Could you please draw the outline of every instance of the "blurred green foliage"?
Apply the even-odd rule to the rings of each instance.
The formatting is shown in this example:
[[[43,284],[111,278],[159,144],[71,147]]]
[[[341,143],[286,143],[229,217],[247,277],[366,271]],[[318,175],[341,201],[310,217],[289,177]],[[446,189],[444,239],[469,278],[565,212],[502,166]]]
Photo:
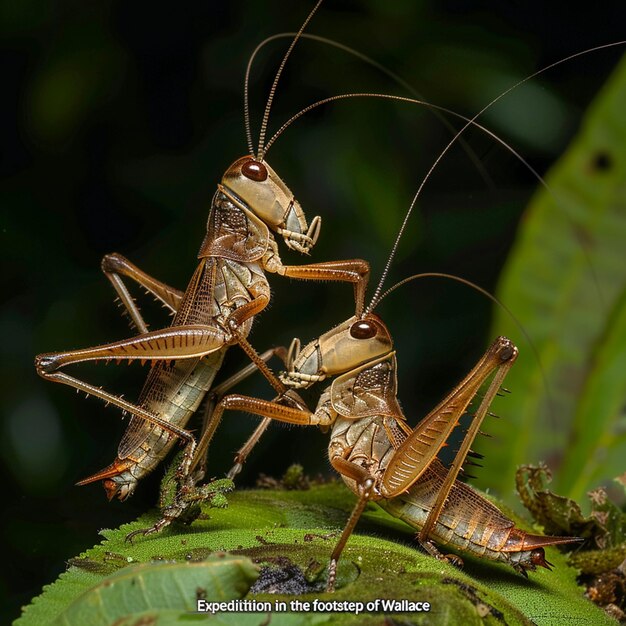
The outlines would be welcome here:
[[[497,294],[522,322],[527,338],[504,311],[497,311],[493,334],[505,334],[527,349],[507,378],[506,385],[518,392],[511,406],[502,405],[506,417],[490,429],[500,444],[492,451],[488,444],[479,446],[487,455],[482,483],[506,494],[520,464],[548,460],[554,471],[556,492],[581,501],[586,492],[626,472],[626,258],[624,254],[626,238],[626,78],[626,61],[622,62],[587,112],[581,132],[546,178],[547,188],[540,189],[528,208],[500,279]]]
[[[131,501],[108,503],[99,487],[74,488],[72,483],[112,461],[124,425],[116,412],[38,379],[31,364],[35,353],[94,345],[129,333],[98,266],[104,252],[119,251],[162,280],[183,287],[192,270],[215,185],[228,164],[245,151],[242,111],[243,75],[248,54],[263,37],[298,28],[311,3],[253,0],[238,3],[191,2],[181,6],[112,2],[2,0],[0,26],[5,56],[1,217],[3,306],[1,312],[2,448],[4,512],[0,535],[14,570],[1,586],[3,612],[14,617],[18,606],[63,569],[65,557],[93,544],[97,529],[131,519],[155,501],[158,476],[144,484]],[[624,4],[613,0],[594,8],[527,3],[523,5],[399,0],[328,0],[309,30],[364,51],[409,81],[429,100],[471,115],[509,85],[551,62],[592,45],[618,39],[623,34]],[[379,101],[345,101],[300,119],[273,147],[268,159],[297,195],[309,217],[319,213],[325,222],[313,259],[364,257],[372,263],[374,281],[380,274],[397,228],[421,178],[451,135],[431,113],[410,106]],[[490,178],[486,181],[460,148],[450,152],[426,187],[399,250],[388,284],[417,271],[451,271],[492,289],[535,180],[514,157],[476,131],[466,137]],[[384,302],[380,309],[398,342],[403,406],[414,424],[468,368],[486,344],[491,304],[454,284],[429,282],[410,286]],[[544,172],[566,146],[585,108],[619,58],[619,50],[607,50],[565,64],[521,88],[494,107],[482,120]],[[287,65],[272,114],[272,129],[304,105],[329,94],[365,90],[404,93],[385,76],[338,51],[303,40]],[[351,290],[341,285],[310,286],[273,280],[274,303],[259,319],[251,339],[258,348],[288,342],[296,334],[306,341],[351,314]],[[276,427],[262,441],[243,478],[251,482],[259,471],[278,474],[293,461],[327,472],[324,436],[317,432]],[[258,125],[264,100],[286,42],[280,40],[263,51],[252,71],[251,88],[254,128]],[[214,473],[220,476],[254,421],[233,416],[223,427],[210,459]],[[82,368],[85,378],[134,398],[143,376],[139,368]],[[268,391],[262,381],[250,381],[244,392],[265,396]],[[167,320],[147,303],[145,313],[157,326]],[[233,372],[243,361],[234,348],[225,369]],[[286,262],[300,263],[298,255],[285,253]]]

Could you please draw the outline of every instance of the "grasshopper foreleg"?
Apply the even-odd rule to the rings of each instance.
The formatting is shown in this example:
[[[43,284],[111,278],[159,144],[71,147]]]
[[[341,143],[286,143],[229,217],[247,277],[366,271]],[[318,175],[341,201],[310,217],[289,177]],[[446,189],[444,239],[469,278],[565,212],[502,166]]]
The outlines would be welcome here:
[[[283,265],[277,253],[267,258],[265,266],[267,271],[277,273],[284,276],[301,280],[344,282],[352,283],[354,287],[355,307],[355,315],[360,316],[364,308],[364,300],[370,272],[369,263],[360,259],[353,259],[292,266]]]
[[[284,266],[284,275],[293,278],[306,280],[351,282],[354,287],[355,309],[355,316],[359,316],[363,313],[365,295],[370,273],[369,263],[359,259],[349,259],[351,260],[335,261],[297,266]]]

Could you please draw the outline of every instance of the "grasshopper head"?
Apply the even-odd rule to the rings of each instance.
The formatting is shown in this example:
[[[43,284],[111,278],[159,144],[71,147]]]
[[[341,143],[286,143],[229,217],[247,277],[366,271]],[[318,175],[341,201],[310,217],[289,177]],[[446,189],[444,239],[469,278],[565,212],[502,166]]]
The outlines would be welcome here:
[[[291,347],[288,362],[289,371],[281,375],[281,380],[287,385],[294,388],[307,387],[330,376],[344,373],[391,352],[393,348],[393,343],[387,327],[377,315],[370,313],[362,317],[353,317],[319,337],[300,350],[298,341],[294,340]]]
[[[259,161],[250,156],[245,156],[234,162],[228,169],[222,179],[222,184],[244,201],[250,210],[273,230],[283,237],[287,246],[300,252],[307,254],[317,241],[321,225],[321,218],[317,215],[308,227],[303,210],[283,181],[265,161]]]

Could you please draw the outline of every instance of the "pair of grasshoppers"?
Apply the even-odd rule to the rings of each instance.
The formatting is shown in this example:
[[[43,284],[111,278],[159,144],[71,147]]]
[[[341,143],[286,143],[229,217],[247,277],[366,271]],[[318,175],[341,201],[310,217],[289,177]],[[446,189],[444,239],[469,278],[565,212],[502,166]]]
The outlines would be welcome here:
[[[468,375],[418,425],[410,425],[398,404],[396,357],[390,332],[374,310],[379,303],[386,270],[370,304],[364,304],[370,265],[359,259],[297,265],[283,265],[277,240],[281,238],[287,247],[307,255],[318,240],[322,220],[316,216],[310,223],[288,187],[266,161],[266,153],[276,136],[265,144],[265,134],[276,86],[288,57],[318,7],[320,0],[294,37],[277,73],[267,102],[257,151],[248,133],[250,154],[236,160],[226,171],[213,197],[205,237],[199,248],[197,266],[184,292],[149,276],[118,253],[104,256],[102,268],[139,332],[131,338],[86,349],[37,355],[36,371],[45,378],[98,397],[132,415],[112,464],[79,484],[102,480],[109,499],[130,497],[140,480],[158,466],[178,441],[184,446],[176,473],[177,493],[159,521],[143,534],[159,531],[184,513],[205,472],[208,446],[225,410],[243,410],[265,418],[239,456],[230,476],[234,476],[271,419],[297,425],[318,425],[330,430],[329,458],[332,465],[358,500],[331,556],[327,589],[334,589],[339,556],[369,500],[419,530],[418,541],[431,555],[460,562],[459,557],[441,554],[435,544],[509,564],[521,573],[550,565],[545,558],[543,546],[573,542],[577,538],[536,536],[522,531],[494,505],[457,478],[492,401],[517,355],[517,348],[506,338],[498,337]],[[304,347],[295,339],[288,352],[277,348],[258,355],[247,339],[254,319],[271,301],[267,272],[302,280],[342,281],[354,285],[355,315]],[[64,372],[67,366],[87,361],[148,361],[151,367],[136,404]],[[229,347],[238,343],[253,362],[234,381],[258,368],[276,391],[273,402],[237,394],[224,395],[227,385],[214,394],[213,382]],[[150,331],[124,282],[131,280],[147,290],[174,314],[170,327]],[[482,386],[487,388],[450,468],[444,466],[437,456]],[[316,409],[311,411],[296,391],[329,380],[333,381],[323,389]],[[208,393],[214,396],[204,412],[202,428],[197,437],[186,427]],[[287,370],[277,378],[266,363],[272,355],[282,355]],[[347,94],[315,103],[349,97],[387,97],[425,105],[415,99],[376,94]],[[452,140],[451,145],[469,124],[480,127],[473,118]],[[391,264],[402,228],[387,265]]]

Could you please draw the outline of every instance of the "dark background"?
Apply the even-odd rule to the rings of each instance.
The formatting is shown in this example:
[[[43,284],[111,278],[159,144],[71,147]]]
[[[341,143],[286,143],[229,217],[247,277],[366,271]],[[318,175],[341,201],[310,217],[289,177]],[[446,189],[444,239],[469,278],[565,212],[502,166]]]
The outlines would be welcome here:
[[[107,503],[100,485],[77,488],[73,483],[112,462],[124,425],[115,410],[37,378],[31,363],[35,353],[94,345],[130,334],[113,303],[113,292],[98,268],[103,253],[118,250],[154,276],[182,289],[193,269],[215,185],[230,162],[246,152],[242,111],[243,77],[249,52],[267,35],[298,29],[311,2],[187,2],[172,4],[24,0],[1,3],[4,59],[1,225],[3,262],[1,328],[3,514],[0,525],[7,576],[1,587],[3,618],[15,618],[18,608],[63,570],[65,560],[98,541],[97,530],[129,521],[155,503],[159,473],[143,483],[131,501]],[[308,31],[333,38],[372,56],[411,83],[429,100],[471,116],[511,84],[542,67],[582,49],[623,38],[626,13],[620,1],[577,9],[566,3],[370,0],[365,2],[328,0]],[[267,158],[298,197],[309,219],[319,213],[325,222],[312,259],[368,258],[377,281],[403,215],[425,171],[451,135],[431,113],[410,105],[361,100],[341,102],[303,117],[277,143]],[[492,290],[524,207],[536,183],[513,156],[476,131],[466,137],[489,177],[487,182],[461,149],[453,150],[429,182],[409,225],[387,285],[418,271],[453,271]],[[412,424],[451,386],[480,354],[488,337],[490,302],[454,284],[427,281],[406,287],[379,308],[397,340],[401,372],[400,397]],[[620,57],[620,49],[594,53],[552,70],[499,103],[482,119],[543,173],[558,156],[576,130],[581,115]],[[375,70],[337,50],[303,40],[287,65],[272,112],[270,130],[315,99],[347,91],[406,92]],[[255,326],[251,339],[258,348],[287,343],[296,335],[307,341],[352,314],[352,290],[344,285],[312,285],[271,278],[275,300]],[[260,471],[278,476],[296,460],[309,472],[330,472],[326,459],[326,437],[315,431],[275,426],[262,442],[240,480],[250,486]],[[253,69],[250,87],[255,130],[275,69],[289,40],[279,40],[263,51]],[[247,416],[228,417],[211,452],[211,468],[218,477],[228,468],[233,451],[256,423]],[[84,378],[134,398],[146,372],[137,367],[82,367]],[[250,381],[244,391],[269,398],[271,393],[263,382]],[[232,349],[225,369],[232,372],[245,362],[237,348]],[[167,318],[148,303],[143,309],[155,328]],[[300,255],[284,251],[284,262],[303,263]]]

